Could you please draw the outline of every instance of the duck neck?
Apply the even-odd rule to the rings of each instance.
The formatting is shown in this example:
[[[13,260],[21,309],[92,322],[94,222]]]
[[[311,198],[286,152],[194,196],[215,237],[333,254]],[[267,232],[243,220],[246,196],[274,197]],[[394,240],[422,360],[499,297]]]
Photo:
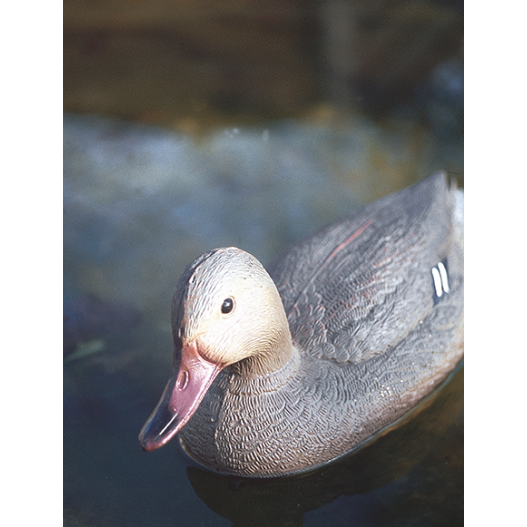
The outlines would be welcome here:
[[[284,368],[298,352],[293,345],[288,326],[285,330],[280,334],[279,338],[270,342],[266,348],[261,350],[258,354],[247,358],[236,363],[231,366],[231,371],[235,374],[249,378],[268,376]]]

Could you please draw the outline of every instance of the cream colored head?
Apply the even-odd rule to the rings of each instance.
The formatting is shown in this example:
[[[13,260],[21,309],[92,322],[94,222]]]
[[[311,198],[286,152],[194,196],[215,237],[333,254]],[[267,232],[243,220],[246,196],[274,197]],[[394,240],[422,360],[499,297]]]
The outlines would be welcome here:
[[[239,249],[231,247],[214,250],[198,258],[188,266],[179,281],[173,298],[172,311],[172,325],[176,347],[185,348],[190,342],[195,342],[201,356],[208,361],[223,367],[244,361],[246,371],[259,374],[275,371],[290,357],[292,344],[289,329],[281,300],[274,283],[259,261],[251,255]]]

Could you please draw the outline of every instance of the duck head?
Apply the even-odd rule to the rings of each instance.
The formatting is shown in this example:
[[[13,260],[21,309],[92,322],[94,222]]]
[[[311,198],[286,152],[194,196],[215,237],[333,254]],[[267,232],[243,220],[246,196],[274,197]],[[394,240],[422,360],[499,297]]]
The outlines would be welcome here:
[[[256,376],[266,375],[281,368],[291,357],[293,350],[289,328],[281,300],[275,284],[258,260],[251,255],[237,248],[222,248],[207,253],[194,260],[184,271],[177,284],[172,303],[172,327],[174,343],[174,369],[158,404],[142,429],[139,438],[142,448],[148,452],[164,445],[179,432],[192,416],[219,372],[230,365],[233,374]]]

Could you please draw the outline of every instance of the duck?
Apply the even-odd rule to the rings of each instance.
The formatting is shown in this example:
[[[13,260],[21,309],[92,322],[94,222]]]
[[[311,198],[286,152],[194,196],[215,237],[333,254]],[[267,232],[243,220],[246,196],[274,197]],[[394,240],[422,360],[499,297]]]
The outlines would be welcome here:
[[[254,256],[236,247],[218,248],[196,258],[183,272],[173,294],[171,319],[174,348],[173,371],[158,403],[139,434],[139,442],[144,451],[156,450],[178,435],[183,451],[202,467],[221,474],[250,478],[271,478],[303,473],[323,466],[353,452],[392,427],[442,385],[464,358],[464,281],[463,192],[441,171],[407,188],[376,201],[333,222],[311,236],[296,243],[265,268]]]

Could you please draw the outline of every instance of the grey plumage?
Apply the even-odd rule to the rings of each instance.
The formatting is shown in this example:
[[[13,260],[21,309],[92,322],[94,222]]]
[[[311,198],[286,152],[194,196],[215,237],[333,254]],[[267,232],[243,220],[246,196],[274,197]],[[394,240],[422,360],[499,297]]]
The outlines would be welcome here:
[[[252,353],[240,361],[232,361],[221,371],[192,417],[180,432],[181,441],[189,455],[205,466],[224,473],[250,477],[269,477],[301,472],[322,465],[347,453],[402,416],[442,382],[463,356],[463,266],[462,193],[449,185],[445,174],[437,174],[414,186],[380,200],[329,225],[311,237],[294,245],[267,268],[280,294],[291,335],[292,345],[287,361],[274,371],[257,370]],[[173,318],[177,359],[183,345],[176,336],[184,317],[192,318],[192,313],[184,313],[192,304],[186,283],[200,266],[213,276],[216,266],[232,266],[228,273],[235,272],[241,250],[232,248],[213,251],[187,268],[176,291]],[[431,269],[442,261],[448,274],[448,291],[438,297],[435,292]],[[243,321],[233,331],[244,331]],[[256,329],[250,328],[248,339]]]

